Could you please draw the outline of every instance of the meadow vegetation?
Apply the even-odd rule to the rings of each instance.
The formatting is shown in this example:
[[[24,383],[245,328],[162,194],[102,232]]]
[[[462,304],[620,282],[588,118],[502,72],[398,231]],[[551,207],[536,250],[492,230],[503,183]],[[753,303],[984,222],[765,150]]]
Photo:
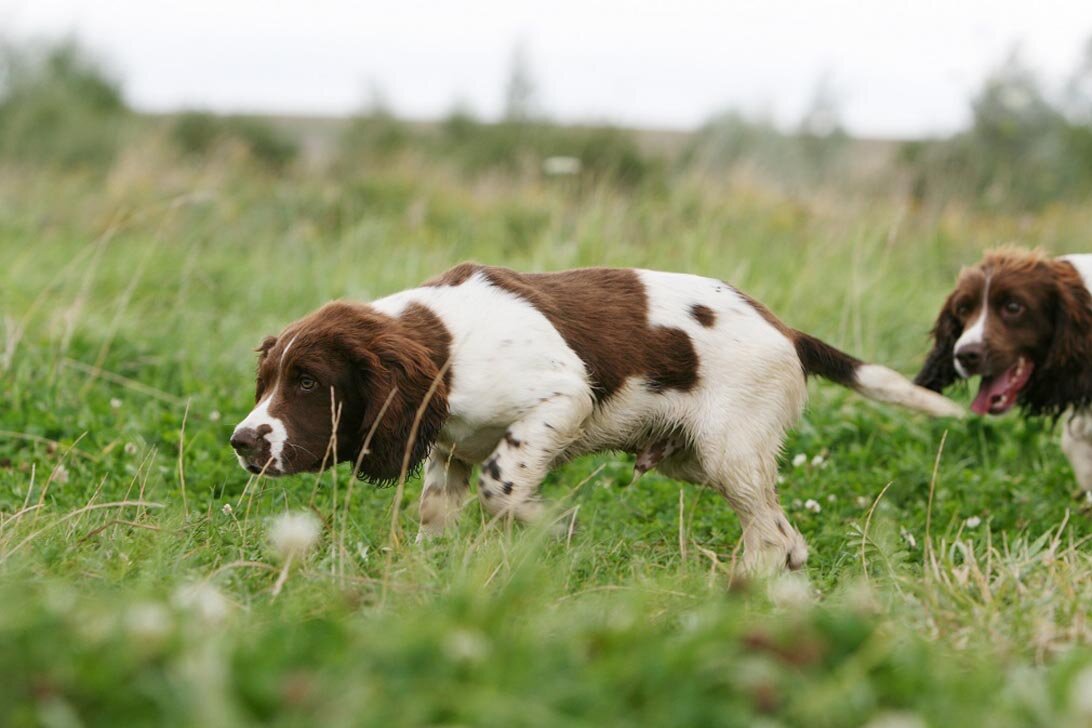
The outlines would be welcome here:
[[[809,409],[784,450],[780,498],[811,546],[806,579],[754,583],[732,573],[741,530],[732,512],[714,493],[650,473],[632,484],[632,457],[612,453],[580,460],[553,472],[544,488],[567,528],[566,537],[488,522],[475,500],[467,504],[455,534],[415,546],[417,477],[392,490],[350,480],[344,470],[273,480],[250,476],[237,465],[226,439],[253,402],[254,348],[265,335],[332,298],[368,299],[411,286],[466,258],[534,271],[590,265],[643,266],[720,276],[767,303],[784,321],[861,356],[912,374],[924,355],[931,321],[958,268],[998,242],[1017,241],[1063,252],[1086,248],[1092,205],[1074,193],[1017,194],[1018,174],[987,185],[966,168],[965,185],[937,187],[907,168],[981,133],[921,146],[878,172],[859,162],[863,147],[828,124],[788,133],[726,116],[666,155],[649,152],[634,133],[608,128],[565,129],[520,112],[491,125],[463,112],[426,129],[374,108],[347,126],[323,165],[307,160],[292,135],[268,123],[195,114],[155,119],[126,110],[119,88],[75,47],[9,55],[0,86],[0,723],[7,725],[366,725],[1083,726],[1092,722],[1092,501],[1077,490],[1050,422],[1006,418],[940,422],[870,403],[831,385],[812,382]],[[582,160],[578,174],[544,175],[541,161],[558,155]],[[1088,133],[1076,117],[1066,117],[1066,139]]]

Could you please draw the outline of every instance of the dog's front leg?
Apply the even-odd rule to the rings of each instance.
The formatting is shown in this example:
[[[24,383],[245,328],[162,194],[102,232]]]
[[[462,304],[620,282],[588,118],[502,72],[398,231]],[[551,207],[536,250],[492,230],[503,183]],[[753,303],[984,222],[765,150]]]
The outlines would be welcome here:
[[[479,498],[484,508],[494,516],[512,516],[524,522],[533,522],[543,514],[544,506],[539,496],[539,487],[551,465],[580,435],[593,406],[590,395],[586,393],[572,395],[557,393],[544,399],[518,420],[511,424],[494,450],[482,464],[479,482]]]
[[[469,488],[470,466],[438,446],[431,453],[425,469],[424,484],[420,500],[420,528],[417,538],[418,543],[429,537],[441,534],[456,520],[463,505]]]
[[[1063,424],[1062,448],[1070,462],[1079,485],[1086,492],[1092,491],[1092,412],[1084,411],[1076,414]]]

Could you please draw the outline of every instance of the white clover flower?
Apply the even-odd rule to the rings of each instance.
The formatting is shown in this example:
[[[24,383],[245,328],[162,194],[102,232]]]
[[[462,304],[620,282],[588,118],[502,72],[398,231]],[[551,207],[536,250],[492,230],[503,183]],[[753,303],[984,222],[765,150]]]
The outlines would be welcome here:
[[[870,503],[869,499],[864,496],[856,496],[855,503],[858,508],[864,509],[869,507]]]
[[[224,514],[228,516],[233,516],[233,509],[230,503],[225,503],[221,509]]]
[[[450,659],[460,662],[477,663],[487,657],[490,650],[489,640],[476,630],[456,629],[444,640],[444,651]]]
[[[157,602],[140,602],[133,605],[126,611],[124,623],[129,634],[138,641],[146,643],[159,644],[165,640],[171,629],[171,621],[170,614],[164,606]]]
[[[900,528],[901,535],[911,549],[913,549],[917,547],[916,539],[912,532],[904,528]]]
[[[816,500],[812,499],[807,499],[804,504],[805,509],[814,513],[819,513],[822,509],[820,504]]]
[[[784,608],[799,608],[808,606],[814,602],[815,596],[812,588],[806,577],[799,574],[786,573],[778,576],[770,581],[767,586],[767,593],[769,598],[774,605]]]
[[[69,472],[64,464],[58,464],[51,473],[51,480],[57,483],[62,484],[68,483],[69,479]]]
[[[111,398],[109,403],[111,408],[116,410],[122,408],[122,401],[118,398]]]
[[[837,500],[837,496],[833,493],[828,495],[826,499],[828,503],[835,503]]]
[[[318,520],[313,514],[304,511],[283,514],[275,518],[269,530],[268,536],[271,547],[280,560],[286,561],[305,556],[315,545],[320,534],[321,526]]]
[[[172,596],[172,603],[178,608],[192,613],[205,623],[215,625],[222,623],[230,613],[231,605],[227,598],[213,585],[206,581],[198,581],[179,587]]]
[[[217,422],[221,420],[222,414],[217,410],[212,410],[209,414],[209,420],[213,422]]]
[[[965,519],[965,524],[967,528],[972,529],[977,528],[981,523],[981,518],[977,516],[973,516]]]
[[[1070,699],[1073,710],[1081,717],[1092,718],[1092,665],[1083,668],[1074,678],[1070,690]]]
[[[799,453],[792,459],[792,464],[794,468],[798,468],[803,466],[807,462],[808,458],[805,453]]]
[[[135,455],[138,451],[138,446],[132,442],[129,442],[124,445],[123,452],[128,455]]]
[[[825,456],[821,453],[815,455],[811,460],[811,465],[814,467],[819,467],[823,465],[825,461]]]

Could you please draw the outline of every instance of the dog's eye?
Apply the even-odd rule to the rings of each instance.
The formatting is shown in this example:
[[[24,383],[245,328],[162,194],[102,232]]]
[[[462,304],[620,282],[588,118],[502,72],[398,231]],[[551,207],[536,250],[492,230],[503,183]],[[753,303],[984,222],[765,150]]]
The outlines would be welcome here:
[[[963,318],[969,315],[971,311],[970,305],[966,303],[961,303],[957,305],[956,311],[956,315],[961,318]]]
[[[1002,309],[1004,314],[1010,317],[1018,316],[1024,312],[1025,308],[1021,302],[1011,299],[1004,302]]]
[[[318,382],[313,378],[307,375],[302,375],[299,381],[299,385],[302,390],[307,391],[314,390],[318,386]]]

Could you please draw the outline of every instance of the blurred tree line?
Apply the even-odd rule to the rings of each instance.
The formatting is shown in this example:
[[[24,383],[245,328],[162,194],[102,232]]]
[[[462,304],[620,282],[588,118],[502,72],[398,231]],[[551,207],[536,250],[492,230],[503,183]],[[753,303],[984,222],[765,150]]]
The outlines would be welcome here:
[[[1013,206],[1036,209],[1053,201],[1087,197],[1092,190],[1092,39],[1088,41],[1078,64],[1060,90],[1052,94],[1015,51],[987,78],[970,102],[972,120],[969,129],[946,140],[909,142],[902,146],[899,161],[912,175],[912,193],[916,201],[953,197],[968,198],[987,206]]]
[[[841,122],[841,100],[829,78],[819,79],[811,103],[796,126],[786,129],[767,119],[730,111],[714,116],[672,153],[650,150],[635,132],[607,125],[567,126],[552,122],[542,110],[526,52],[516,48],[505,88],[504,117],[487,123],[460,103],[438,124],[413,123],[396,117],[380,89],[374,89],[364,110],[345,124],[330,155],[329,169],[342,176],[365,176],[408,156],[447,163],[464,175],[559,176],[629,188],[662,186],[672,174],[690,170],[711,174],[749,173],[794,189],[825,188],[854,176],[861,145],[847,134]],[[1056,201],[1086,197],[1092,192],[1092,39],[1064,85],[1051,91],[1015,52],[990,75],[970,100],[971,121],[967,129],[948,138],[904,142],[879,173],[888,183],[898,179],[916,203],[961,203],[1034,209]],[[229,147],[270,174],[289,173],[301,155],[298,137],[260,117],[229,116],[193,111],[160,118],[135,113],[126,106],[120,82],[93,56],[72,40],[42,44],[0,42],[0,162],[92,169],[108,169],[122,148],[140,134],[158,133],[180,159],[209,159]]]

